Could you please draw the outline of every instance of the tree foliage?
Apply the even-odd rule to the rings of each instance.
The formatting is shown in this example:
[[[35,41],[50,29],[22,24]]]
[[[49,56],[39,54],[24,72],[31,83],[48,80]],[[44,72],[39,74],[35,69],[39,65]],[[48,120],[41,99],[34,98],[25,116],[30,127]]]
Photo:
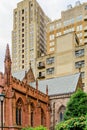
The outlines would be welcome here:
[[[80,116],[82,117],[78,117],[72,118],[63,122],[61,122],[57,125],[56,126],[56,130],[87,130],[86,127],[86,117]]]
[[[64,121],[59,123],[59,124],[56,125],[56,130],[87,130],[87,94],[81,90],[80,89],[72,95],[68,103],[67,104],[67,105],[64,116]]]
[[[66,110],[64,116],[64,120],[67,120],[74,117],[79,117],[83,116],[87,114],[87,94],[81,90],[78,90],[77,92],[72,95],[67,105]]]
[[[21,130],[47,130],[47,128],[42,126],[39,126],[34,128],[30,127],[24,128]]]

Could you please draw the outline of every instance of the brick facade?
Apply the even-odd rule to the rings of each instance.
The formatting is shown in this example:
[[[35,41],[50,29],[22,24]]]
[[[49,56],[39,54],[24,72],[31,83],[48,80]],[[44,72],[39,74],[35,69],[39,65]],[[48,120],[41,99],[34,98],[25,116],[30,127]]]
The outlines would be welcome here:
[[[21,81],[13,77],[11,73],[11,61],[9,49],[9,47],[7,44],[5,59],[4,63],[5,67],[5,71],[4,74],[0,73],[0,92],[5,94],[4,105],[4,130],[18,130],[24,127],[31,126],[35,127],[36,126],[44,125],[45,126],[49,129],[50,123],[50,117],[49,104],[49,100],[48,95],[47,93],[45,94],[39,91],[38,88],[38,81],[36,81],[36,88],[31,87],[33,86],[28,85],[26,78],[27,77],[29,83],[31,78],[32,81],[35,80],[33,75],[31,74],[32,75],[30,79],[28,76],[30,75],[28,73],[27,76],[24,77],[23,81]],[[30,73],[32,72],[30,67]],[[45,91],[47,92],[47,90]]]

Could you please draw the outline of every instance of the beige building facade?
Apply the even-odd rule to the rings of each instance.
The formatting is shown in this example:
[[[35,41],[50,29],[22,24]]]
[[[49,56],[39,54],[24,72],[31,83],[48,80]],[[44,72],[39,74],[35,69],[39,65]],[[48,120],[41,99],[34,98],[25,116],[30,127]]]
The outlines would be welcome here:
[[[29,63],[31,62],[34,73],[35,71],[35,61],[36,57],[40,57],[41,55],[46,54],[46,36],[47,24],[49,20],[49,19],[45,14],[36,0],[24,0],[20,2],[19,2],[16,9],[14,9],[13,18],[13,23],[12,40],[12,71],[13,73],[19,71],[24,70],[28,70],[29,68]]]
[[[57,77],[66,76],[64,75],[74,74],[80,72],[81,72],[81,74],[83,85],[85,92],[87,89],[87,68],[86,70],[87,66],[87,44],[83,45],[79,43],[78,38],[75,32],[70,32],[72,33],[63,34],[63,35],[56,38],[56,43],[55,47],[56,45],[55,53],[51,54],[49,54],[46,56],[41,57],[37,59],[36,73],[38,78],[38,79],[42,80],[43,79],[47,79]]]
[[[61,18],[52,22],[51,21],[48,25],[47,40],[47,54],[55,54],[55,52],[57,53],[56,57],[56,61],[55,65],[56,69],[56,76],[61,76],[71,73],[76,73],[79,71],[81,71],[82,78],[83,80],[83,85],[86,92],[87,90],[87,68],[86,70],[87,66],[87,44],[86,46],[87,42],[87,3],[80,3],[78,0],[73,8],[72,5],[68,5],[67,8],[67,10],[61,12]],[[72,41],[71,43],[69,33],[74,32],[75,32],[75,37],[77,40],[77,45],[73,44],[74,42]],[[66,35],[68,36],[65,36]]]
[[[36,71],[38,79],[47,79],[55,77],[57,77],[70,74],[74,73],[74,66],[73,68],[74,64],[73,66],[74,62],[74,51],[76,46],[78,46],[78,42],[77,44],[75,37],[75,33],[73,32],[71,33],[65,34],[57,38],[56,39],[56,49],[54,54],[49,54],[45,56],[43,56],[39,58],[37,58],[37,59],[36,63],[37,61]]]
[[[74,7],[71,6],[73,5],[68,5],[67,8],[67,10],[61,12],[61,18],[49,23],[48,25],[47,40],[47,50],[48,54],[54,53],[56,48],[55,47],[56,38],[59,36],[64,35],[62,34],[66,34],[73,31],[76,31],[76,33],[79,38],[80,44],[83,45],[86,43],[87,43],[87,3],[85,3],[81,4],[80,1],[78,1],[76,2]]]

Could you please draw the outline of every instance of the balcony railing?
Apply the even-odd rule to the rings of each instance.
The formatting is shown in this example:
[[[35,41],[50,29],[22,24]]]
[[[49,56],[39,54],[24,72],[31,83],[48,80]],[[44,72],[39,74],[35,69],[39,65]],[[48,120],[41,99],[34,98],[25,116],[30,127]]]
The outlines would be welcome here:
[[[45,68],[45,63],[41,62],[42,63],[38,63],[37,68],[40,69]]]
[[[87,32],[85,32],[84,35],[85,39],[87,36]]]
[[[84,40],[84,44],[87,44],[87,38],[85,39]]]
[[[84,29],[84,31],[87,31],[87,26],[85,26]]]
[[[39,74],[38,74],[37,78],[38,76],[38,79],[42,79],[45,78],[45,74],[43,73]]]
[[[85,16],[84,19],[84,21],[87,21],[87,16]]]

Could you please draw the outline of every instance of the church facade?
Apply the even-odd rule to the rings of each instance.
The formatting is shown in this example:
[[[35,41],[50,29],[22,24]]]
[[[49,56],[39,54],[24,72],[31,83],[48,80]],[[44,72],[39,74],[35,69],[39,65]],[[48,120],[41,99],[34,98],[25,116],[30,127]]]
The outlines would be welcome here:
[[[9,49],[9,47],[7,44],[5,59],[4,63],[5,69],[5,70],[4,74],[0,73],[0,93],[4,94],[5,96],[4,101],[3,116],[4,114],[3,122],[3,126],[4,130],[18,130],[24,127],[28,127],[29,126],[34,127],[42,125],[48,128],[49,130],[50,123],[50,119],[49,104],[49,100],[47,92],[45,94],[38,90],[38,83],[36,80],[36,88],[31,87],[33,86],[28,85],[26,81],[24,76],[24,82],[17,79],[12,76],[11,71],[11,61]],[[31,80],[34,80],[32,76],[31,74]],[[0,117],[1,119],[1,114]]]

